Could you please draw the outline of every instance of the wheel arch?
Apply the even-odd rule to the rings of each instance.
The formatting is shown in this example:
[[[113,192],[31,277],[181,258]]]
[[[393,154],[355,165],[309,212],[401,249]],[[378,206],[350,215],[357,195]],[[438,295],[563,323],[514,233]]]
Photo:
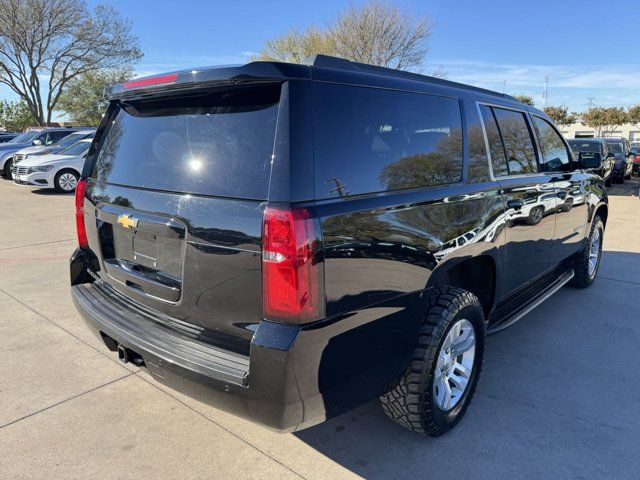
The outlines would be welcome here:
[[[466,290],[474,294],[480,300],[486,318],[493,309],[495,302],[498,280],[498,274],[496,261],[492,255],[486,254],[482,254],[469,257],[453,259],[441,265],[432,273],[427,284],[427,288],[433,287],[437,284],[441,284]]]
[[[81,177],[81,172],[80,172],[75,168],[71,166],[65,166],[58,169],[55,174],[54,177],[59,175],[64,172],[69,171],[73,172],[75,174],[79,177]]]
[[[0,170],[4,170],[4,168],[6,164],[6,162],[14,158],[15,152],[12,152],[12,153],[3,158],[1,156],[0,159]]]
[[[590,223],[592,223],[596,215],[600,217],[602,220],[604,226],[606,227],[606,225],[608,217],[608,206],[607,204],[603,202],[598,205],[594,211],[592,218],[590,219]]]

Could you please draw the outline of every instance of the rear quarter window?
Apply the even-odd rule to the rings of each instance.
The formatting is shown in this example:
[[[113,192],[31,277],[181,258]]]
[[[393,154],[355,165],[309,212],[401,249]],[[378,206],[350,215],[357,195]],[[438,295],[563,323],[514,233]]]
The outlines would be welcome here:
[[[430,95],[370,88],[317,83],[314,87],[314,146],[316,198],[326,198],[397,190],[458,182],[462,173],[462,139],[460,106],[457,99]]]
[[[212,91],[181,97],[132,101],[119,106],[98,151],[91,177],[98,181],[128,186],[176,192],[262,200],[267,198],[270,168],[273,151],[280,90],[280,85],[238,88],[232,90]]]

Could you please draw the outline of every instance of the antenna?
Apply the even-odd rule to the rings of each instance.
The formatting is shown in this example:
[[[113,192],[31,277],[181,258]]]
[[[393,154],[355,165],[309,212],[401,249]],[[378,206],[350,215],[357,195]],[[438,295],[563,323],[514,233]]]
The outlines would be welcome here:
[[[593,99],[594,101],[595,97],[586,97],[588,101],[587,107],[589,111],[590,110],[593,108],[594,104]]]

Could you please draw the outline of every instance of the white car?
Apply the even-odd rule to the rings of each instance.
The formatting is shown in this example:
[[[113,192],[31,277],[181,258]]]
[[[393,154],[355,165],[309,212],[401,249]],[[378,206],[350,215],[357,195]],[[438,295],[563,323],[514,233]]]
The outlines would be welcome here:
[[[74,192],[82,171],[87,153],[91,144],[92,139],[84,139],[70,146],[56,154],[28,157],[20,162],[14,172],[14,181],[19,184],[47,188],[54,188],[58,191],[68,193]]]
[[[87,129],[85,130],[79,130],[69,134],[58,141],[50,145],[42,145],[30,146],[17,151],[13,156],[13,164],[12,169],[16,168],[18,163],[29,157],[35,156],[55,154],[74,144],[83,139],[92,139],[95,134],[95,129]]]

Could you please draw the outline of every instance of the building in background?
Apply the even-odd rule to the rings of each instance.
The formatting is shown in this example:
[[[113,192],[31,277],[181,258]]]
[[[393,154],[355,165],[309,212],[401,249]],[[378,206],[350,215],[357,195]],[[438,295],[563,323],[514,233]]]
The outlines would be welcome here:
[[[578,138],[591,138],[596,136],[597,131],[592,127],[590,127],[579,122],[569,125],[559,126],[561,132],[567,139]],[[621,137],[629,139],[630,142],[640,141],[640,125],[632,124],[625,124],[618,127],[613,131],[608,132],[602,136],[613,137]]]

